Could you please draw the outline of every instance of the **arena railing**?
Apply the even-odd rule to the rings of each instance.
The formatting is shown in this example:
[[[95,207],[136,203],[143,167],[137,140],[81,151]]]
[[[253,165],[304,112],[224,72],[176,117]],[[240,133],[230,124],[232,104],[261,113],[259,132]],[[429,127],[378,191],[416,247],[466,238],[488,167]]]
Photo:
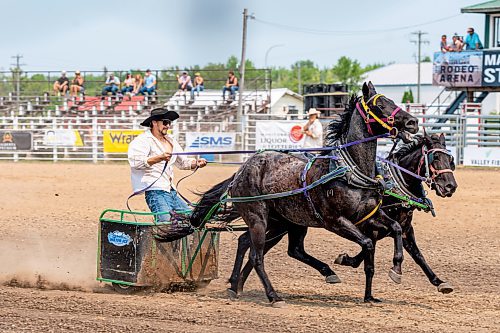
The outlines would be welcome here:
[[[105,149],[104,134],[112,129],[115,138],[125,150],[129,141],[143,129],[140,124],[143,118],[132,118],[115,115],[111,117],[51,117],[0,117],[0,159],[18,161],[24,160],[57,161],[89,161],[94,162],[126,160],[126,153]],[[447,146],[456,150],[457,162],[463,162],[463,148],[468,147],[491,147],[500,148],[500,116],[470,115],[466,116],[450,115],[433,116],[429,115],[419,115],[420,125],[429,133],[445,133],[447,142]],[[207,135],[212,138],[235,133],[231,143],[223,149],[248,150],[256,150],[256,129],[258,121],[269,120],[274,121],[279,120],[301,124],[306,123],[302,115],[245,114],[241,123],[234,122],[234,117],[227,117],[219,121],[199,121],[192,119],[179,120],[175,124],[173,132],[182,145],[186,144],[186,135],[194,136]],[[13,132],[28,133],[32,138],[32,148],[27,151],[18,151],[6,150]],[[213,160],[218,161],[232,161],[241,160],[240,156],[218,154]],[[390,140],[381,140],[378,144],[382,147],[390,147]],[[443,123],[437,122],[442,117],[447,117],[449,122]],[[242,127],[242,132],[236,132]]]

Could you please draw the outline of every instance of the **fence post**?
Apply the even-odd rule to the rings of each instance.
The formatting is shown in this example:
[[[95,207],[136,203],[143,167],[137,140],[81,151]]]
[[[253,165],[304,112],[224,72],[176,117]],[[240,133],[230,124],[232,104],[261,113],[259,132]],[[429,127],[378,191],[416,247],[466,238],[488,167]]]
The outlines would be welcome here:
[[[98,159],[98,127],[97,118],[93,118],[92,121],[92,157],[93,163],[97,163]]]
[[[18,117],[14,117],[13,122],[13,129],[16,130],[19,128],[18,123]],[[13,158],[15,162],[18,162],[19,160],[19,153],[15,152],[13,155]]]
[[[53,146],[53,162],[56,162],[58,158],[57,153],[57,146],[55,143]],[[54,118],[52,120],[52,128],[55,132],[57,128],[57,120],[58,119]]]

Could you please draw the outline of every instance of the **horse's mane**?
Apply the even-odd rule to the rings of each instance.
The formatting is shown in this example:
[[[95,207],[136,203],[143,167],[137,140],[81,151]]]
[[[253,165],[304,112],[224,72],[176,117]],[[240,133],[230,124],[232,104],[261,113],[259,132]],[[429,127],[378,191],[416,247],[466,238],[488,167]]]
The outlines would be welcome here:
[[[355,109],[356,105],[360,98],[353,94],[350,98],[349,102],[344,111],[336,115],[337,117],[329,122],[326,128],[325,141],[325,146],[329,147],[334,145],[334,142],[340,138],[347,133],[350,124],[352,113]]]

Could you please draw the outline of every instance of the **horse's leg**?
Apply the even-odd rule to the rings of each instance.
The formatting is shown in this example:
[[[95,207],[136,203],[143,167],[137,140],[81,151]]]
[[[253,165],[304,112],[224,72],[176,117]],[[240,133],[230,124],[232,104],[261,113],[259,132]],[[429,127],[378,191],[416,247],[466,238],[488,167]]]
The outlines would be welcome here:
[[[278,228],[271,226],[266,235],[266,242],[264,250],[264,255],[272,248],[279,243],[287,231],[286,224],[280,224]],[[235,292],[236,295],[241,292],[246,281],[250,273],[253,268],[252,264],[249,259],[245,265],[242,270],[237,272],[237,278],[232,280],[233,274],[230,278],[231,286],[231,290]],[[241,269],[244,257],[241,258],[238,269]],[[248,231],[241,236],[248,235],[249,246],[250,244],[250,240]],[[233,273],[235,275],[236,266],[235,262],[235,268],[233,268]],[[248,248],[246,248],[242,254],[243,257]],[[237,250],[240,251],[240,249]]]
[[[238,243],[236,255],[234,264],[232,272],[230,277],[228,281],[231,285],[230,289],[237,293],[238,291],[236,287],[240,277],[240,273],[244,258],[246,253],[250,247],[251,242],[250,235],[248,231],[247,231],[238,237]]]
[[[387,225],[391,231],[391,235],[394,239],[394,243],[393,268],[389,272],[389,277],[396,283],[401,283],[402,273],[403,251],[402,229],[400,224],[396,221],[391,218],[381,210],[379,210],[380,215],[385,221],[385,225]]]
[[[294,224],[290,224],[289,228],[288,239],[289,237],[288,254],[289,256],[310,266],[320,272],[320,274],[324,276],[327,283],[340,283],[341,281],[332,269],[325,263],[315,258],[307,253],[304,248],[304,240],[307,233],[308,228],[307,227]]]
[[[242,209],[238,209],[249,228],[249,232],[251,236],[251,245],[250,260],[258,275],[265,289],[266,295],[271,303],[275,306],[280,306],[284,301],[278,296],[269,279],[264,267],[264,249],[266,241],[266,232],[269,209],[266,203],[262,202],[252,203]]]
[[[361,246],[364,254],[364,263],[366,282],[364,301],[367,302],[380,302],[380,300],[373,298],[371,291],[371,286],[374,273],[374,258],[375,246],[374,241],[367,237],[350,221],[347,218],[339,217],[336,224],[331,229],[340,236],[352,241]]]
[[[341,254],[335,259],[334,263],[337,264],[345,266],[349,266],[354,268],[358,268],[363,261],[365,256],[365,254],[362,249],[358,254],[353,257],[351,257],[346,253]]]
[[[438,288],[438,291],[445,294],[453,292],[453,286],[450,284],[439,279],[427,263],[424,257],[418,247],[415,240],[414,230],[412,226],[411,226],[404,232],[403,245],[406,250],[411,256],[415,262],[419,265],[428,278],[431,283]]]

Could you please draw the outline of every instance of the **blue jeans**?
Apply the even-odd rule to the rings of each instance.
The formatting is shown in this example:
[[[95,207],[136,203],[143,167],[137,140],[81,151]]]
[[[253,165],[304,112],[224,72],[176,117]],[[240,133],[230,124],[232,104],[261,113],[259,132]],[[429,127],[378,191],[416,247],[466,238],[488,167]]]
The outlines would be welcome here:
[[[239,90],[239,87],[237,86],[232,86],[228,87],[224,86],[222,92],[223,90],[223,99],[225,99],[225,95],[226,91],[230,91],[231,96],[234,100],[235,94],[235,92]]]
[[[133,91],[134,87],[132,86],[126,86],[124,87],[123,87],[121,91],[123,93],[121,94],[131,93]]]
[[[152,213],[156,213],[165,212],[169,213],[173,210],[177,211],[184,210],[189,210],[188,205],[184,201],[177,193],[173,188],[170,192],[165,191],[161,190],[151,190],[145,192],[145,196],[146,202]],[[167,214],[157,215],[157,221],[168,221],[170,216]]]
[[[117,85],[112,85],[108,86],[105,86],[102,91],[102,95],[106,95],[110,92],[114,95],[116,94],[119,89]]]
[[[146,93],[150,95],[151,95],[155,92],[156,86],[149,87],[149,88],[145,86],[143,86],[139,91],[139,93],[144,95]]]

